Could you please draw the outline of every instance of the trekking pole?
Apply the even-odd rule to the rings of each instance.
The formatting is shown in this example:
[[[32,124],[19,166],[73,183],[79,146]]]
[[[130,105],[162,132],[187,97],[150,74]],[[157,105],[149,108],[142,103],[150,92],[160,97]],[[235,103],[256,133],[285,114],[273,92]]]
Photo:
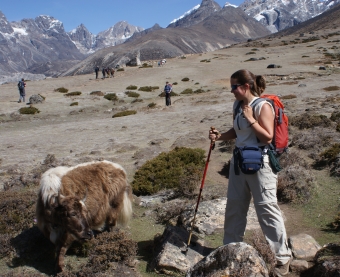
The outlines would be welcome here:
[[[182,252],[187,252],[191,241],[192,233],[194,224],[196,219],[196,215],[197,213],[200,200],[202,191],[204,186],[205,179],[208,166],[210,159],[211,151],[214,149],[215,145],[215,141],[211,141],[209,150],[207,158],[203,175],[202,179],[199,193],[197,201],[193,220],[192,219],[189,235],[188,242],[186,248],[187,249],[183,249]],[[211,127],[211,131],[216,134],[220,134],[219,133],[214,127]]]

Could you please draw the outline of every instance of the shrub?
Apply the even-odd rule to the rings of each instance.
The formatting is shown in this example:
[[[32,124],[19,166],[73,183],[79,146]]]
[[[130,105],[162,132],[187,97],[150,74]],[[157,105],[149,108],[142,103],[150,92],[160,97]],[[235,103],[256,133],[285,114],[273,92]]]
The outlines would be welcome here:
[[[318,126],[329,127],[331,124],[331,120],[329,119],[324,115],[318,115],[306,113],[293,117],[290,118],[290,122],[292,126],[296,126],[300,129],[307,129],[312,128]]]
[[[332,221],[332,225],[335,230],[336,231],[340,231],[340,212],[339,212],[334,221],[333,223]]]
[[[195,93],[204,93],[205,91],[201,89],[198,89],[193,92]]]
[[[340,120],[340,112],[335,111],[333,112],[332,113],[330,119],[331,120],[336,122]]]
[[[89,94],[91,95],[102,96],[104,96],[104,93],[101,91],[93,91]]]
[[[104,97],[104,98],[110,101],[117,101],[118,99],[117,95],[115,94],[117,93],[107,93],[109,94],[105,94]]]
[[[110,232],[105,232],[101,233],[95,238],[90,241],[89,254],[89,260],[86,267],[90,267],[97,272],[102,272],[107,270],[112,262],[121,262],[127,265],[132,266],[133,261],[137,253],[137,243],[133,241],[128,237],[127,233],[121,230],[113,230]]]
[[[188,88],[184,90],[180,93],[183,94],[193,94],[193,90],[190,88]]]
[[[82,94],[80,91],[73,91],[75,92],[66,93],[65,96],[78,96]]]
[[[336,162],[337,158],[337,157],[340,153],[340,143],[336,143],[334,144],[321,153],[319,155],[319,159],[315,161],[314,165],[316,168],[325,166],[330,165],[335,162]]]
[[[120,71],[125,71],[125,69],[123,68],[119,68],[118,67],[117,72]]]
[[[181,80],[181,81],[186,82],[190,80],[188,77],[186,77]]]
[[[297,98],[297,96],[293,94],[289,94],[289,95],[282,96],[279,98],[284,99],[290,99]]]
[[[69,90],[63,87],[61,87],[54,90],[54,91],[63,93],[67,93],[68,91]]]
[[[135,174],[132,184],[133,190],[136,195],[149,195],[157,192],[163,189],[175,189],[180,187],[180,183],[186,175],[195,174],[199,171],[201,173],[205,163],[204,158],[204,151],[198,148],[194,149],[181,147],[176,147],[175,149],[167,153],[163,152],[155,158],[146,162]]]
[[[323,90],[328,91],[333,91],[340,90],[340,87],[338,86],[331,86],[323,88]]]
[[[33,114],[40,113],[39,109],[36,108],[32,106],[28,107],[24,107],[19,109],[19,113],[22,114]]]
[[[134,99],[131,103],[143,102],[143,99],[139,99],[138,98]]]
[[[73,102],[69,105],[72,106],[78,106],[78,102]]]
[[[144,87],[140,87],[138,90],[140,91],[151,92],[157,89],[159,89],[159,86],[142,86]]]
[[[128,97],[132,97],[137,98],[141,95],[140,94],[132,91],[126,91],[125,93]]]
[[[199,82],[197,82],[193,85],[199,85]]]
[[[127,110],[125,111],[119,112],[113,115],[112,118],[121,117],[135,114],[138,112],[134,110]]]
[[[32,227],[34,223],[33,220],[35,216],[35,207],[37,196],[36,192],[34,192],[23,189],[19,191],[15,190],[11,191],[5,191],[1,192],[0,197],[0,204],[1,202],[0,211],[0,234],[10,234],[12,235],[17,234]]]
[[[156,107],[156,103],[152,102],[153,103],[149,103],[147,107],[150,108],[155,108]]]
[[[134,85],[130,85],[125,89],[130,90],[136,90],[138,87]]]
[[[146,63],[143,63],[142,66],[138,67],[141,68],[152,68],[153,66]]]
[[[174,82],[173,85],[177,85],[178,83],[179,82]]]
[[[257,53],[252,51],[251,52],[247,52],[246,55],[250,55],[255,54]]]
[[[171,98],[173,96],[177,96],[179,95],[172,90],[170,93]],[[165,92],[163,92],[158,95],[161,97],[165,97]]]

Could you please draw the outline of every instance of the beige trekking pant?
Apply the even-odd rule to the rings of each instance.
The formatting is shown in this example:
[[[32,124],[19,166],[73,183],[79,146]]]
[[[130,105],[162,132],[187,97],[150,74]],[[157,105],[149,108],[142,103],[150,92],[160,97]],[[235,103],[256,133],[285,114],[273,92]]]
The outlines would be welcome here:
[[[223,243],[226,244],[234,242],[239,242],[243,241],[245,231],[247,222],[247,215],[252,195],[254,200],[254,204],[259,222],[266,239],[276,256],[277,264],[285,264],[291,258],[291,251],[288,246],[287,241],[287,237],[285,227],[280,208],[277,203],[276,190],[277,192],[277,174],[273,173],[268,160],[268,156],[264,155],[264,167],[256,173],[252,175],[246,175],[240,171],[240,175],[235,175],[233,159],[230,168],[226,210],[225,214],[224,233]]]

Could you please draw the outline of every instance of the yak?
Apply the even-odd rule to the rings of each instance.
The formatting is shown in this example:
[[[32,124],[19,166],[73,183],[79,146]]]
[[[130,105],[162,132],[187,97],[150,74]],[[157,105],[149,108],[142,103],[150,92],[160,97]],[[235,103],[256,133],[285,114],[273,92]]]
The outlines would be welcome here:
[[[56,272],[62,272],[64,265],[64,257],[66,252],[74,241],[82,241],[90,239],[94,236],[94,231],[99,231],[110,230],[118,224],[125,226],[132,216],[132,187],[128,184],[125,170],[118,164],[107,161],[97,161],[87,163],[79,164],[73,167],[67,167],[61,166],[47,170],[41,177],[36,208],[37,226],[42,232],[56,247]]]

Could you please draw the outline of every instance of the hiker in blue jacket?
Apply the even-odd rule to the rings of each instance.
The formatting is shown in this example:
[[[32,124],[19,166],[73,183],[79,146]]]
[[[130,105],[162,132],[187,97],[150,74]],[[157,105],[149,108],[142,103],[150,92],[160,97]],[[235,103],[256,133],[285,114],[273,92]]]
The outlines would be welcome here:
[[[24,102],[25,104],[25,91],[26,83],[24,82],[24,78],[22,78],[18,83],[17,85],[19,90],[19,98],[18,103]]]
[[[289,266],[292,259],[292,254],[287,242],[287,236],[282,214],[277,202],[277,173],[273,172],[269,162],[268,153],[264,150],[272,141],[274,134],[274,117],[275,113],[273,108],[269,102],[263,100],[252,108],[252,103],[263,93],[266,87],[266,83],[264,77],[260,75],[257,76],[247,70],[238,70],[230,77],[231,92],[236,99],[234,103],[233,112],[233,128],[219,135],[214,132],[210,131],[209,138],[213,141],[220,140],[224,141],[236,139],[234,154],[230,165],[224,228],[224,236],[223,243],[226,244],[243,241],[247,222],[247,214],[252,196],[259,223],[267,241],[275,254],[277,263],[275,269],[275,273],[279,276],[287,275],[289,271]],[[257,149],[263,149],[259,156],[262,163],[255,171],[251,173],[245,169],[243,159],[246,155],[246,151],[250,151],[252,156]],[[239,103],[241,103],[239,112],[235,110]]]
[[[166,81],[166,86],[165,84],[164,90],[165,94],[166,106],[170,106],[171,104],[171,99],[170,95],[172,90],[172,86],[170,85],[168,81]]]

